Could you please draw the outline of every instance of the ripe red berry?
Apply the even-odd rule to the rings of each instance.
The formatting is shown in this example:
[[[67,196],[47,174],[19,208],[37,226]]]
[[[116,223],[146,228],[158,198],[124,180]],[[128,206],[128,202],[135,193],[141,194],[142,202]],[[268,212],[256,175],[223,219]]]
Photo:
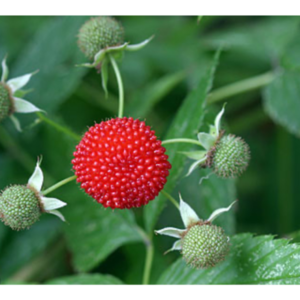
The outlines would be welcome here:
[[[81,187],[91,196],[105,207],[118,208],[125,209],[123,208],[139,207],[154,199],[163,188],[171,166],[167,160],[168,156],[164,154],[166,150],[157,139],[153,130],[142,121],[131,118],[124,117],[122,118],[117,118],[102,122],[92,127],[87,131],[74,152],[73,168],[77,177],[77,182],[81,182]]]

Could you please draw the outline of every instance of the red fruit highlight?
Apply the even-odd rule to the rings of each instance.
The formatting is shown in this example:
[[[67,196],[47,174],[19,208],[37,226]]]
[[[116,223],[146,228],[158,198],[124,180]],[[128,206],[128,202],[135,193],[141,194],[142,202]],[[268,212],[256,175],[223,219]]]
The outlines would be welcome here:
[[[77,177],[77,182],[81,182],[81,187],[91,196],[105,207],[118,208],[122,209],[126,208],[139,207],[154,199],[163,188],[168,176],[171,165],[167,160],[168,156],[164,154],[166,150],[157,139],[153,130],[142,121],[131,118],[124,117],[122,118],[117,118],[102,122],[92,127],[87,131],[74,152],[73,168]]]

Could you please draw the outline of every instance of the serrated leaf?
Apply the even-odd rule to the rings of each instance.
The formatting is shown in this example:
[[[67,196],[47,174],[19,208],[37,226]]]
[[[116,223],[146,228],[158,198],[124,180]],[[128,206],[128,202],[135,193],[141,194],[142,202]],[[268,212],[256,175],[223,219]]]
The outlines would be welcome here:
[[[270,116],[274,122],[278,123],[286,128],[290,132],[298,136],[300,135],[300,120],[299,116],[300,108],[300,71],[285,71],[284,73],[279,75],[273,82],[266,87],[263,94],[264,96],[264,106],[265,110]]]
[[[297,244],[289,244],[288,240],[280,239],[273,239],[273,236],[262,236],[254,237],[250,234],[239,234],[231,238],[231,250],[229,255],[225,261],[212,268],[206,269],[193,269],[187,265],[181,258],[177,261],[168,269],[164,272],[158,281],[158,284],[300,284],[300,246]]]
[[[184,101],[170,127],[165,139],[169,139],[181,137],[190,138],[195,138],[195,133],[201,126],[204,116],[204,112],[206,97],[212,86],[214,73],[218,62],[220,51],[218,51],[215,56],[213,63],[210,69],[206,74],[196,89],[190,93]],[[177,153],[181,151],[188,151],[193,147],[189,144],[181,143],[166,145],[167,151],[172,168],[165,187],[166,191],[171,192],[175,186],[178,179],[182,172],[185,161],[185,157]],[[154,201],[151,201],[144,209],[146,227],[148,231],[152,231],[160,213],[164,206],[166,199],[161,193]]]
[[[73,191],[72,197],[68,191],[69,199],[72,199],[72,205],[68,206],[64,213],[69,224],[64,226],[68,244],[73,255],[73,265],[77,271],[84,272],[91,270],[119,247],[125,244],[135,242],[142,241],[136,225],[132,211],[127,210],[119,211],[113,211],[110,209],[104,209],[102,205],[94,201],[80,192],[79,188]],[[68,199],[67,193],[64,199]]]
[[[54,279],[47,282],[46,283],[46,284],[57,285],[108,285],[123,284],[122,281],[117,278],[110,275],[94,274],[79,274],[81,275],[68,276]]]

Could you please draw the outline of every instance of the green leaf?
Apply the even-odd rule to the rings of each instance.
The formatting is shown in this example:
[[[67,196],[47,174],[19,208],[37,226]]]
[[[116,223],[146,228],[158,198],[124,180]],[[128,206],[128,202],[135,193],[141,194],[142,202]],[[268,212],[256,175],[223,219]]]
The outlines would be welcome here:
[[[286,129],[290,132],[298,136],[300,135],[300,120],[299,116],[300,106],[300,71],[286,71],[281,74],[269,85],[265,89],[263,94],[264,98],[264,106],[265,110],[275,122],[287,128]]]
[[[78,275],[70,276],[58,278],[49,281],[45,284],[58,285],[108,285],[123,284],[119,279],[110,275],[94,274],[82,274]]]
[[[71,224],[64,226],[68,244],[73,255],[73,265],[77,271],[84,272],[91,270],[119,247],[128,243],[137,242],[142,240],[137,228],[132,211],[127,210],[121,211],[113,211],[110,209],[104,209],[103,206],[92,199],[86,196],[77,189],[73,191],[66,193],[64,199],[72,199],[72,204],[65,209],[64,214],[67,221]]]
[[[190,93],[184,101],[173,121],[167,134],[165,139],[180,138],[180,137],[189,138],[195,138],[196,133],[202,124],[207,95],[211,88],[216,67],[219,59],[220,51],[218,51],[215,56],[213,63],[210,69],[206,74],[196,89]],[[188,151],[194,146],[184,143],[166,145],[167,150],[167,155],[169,155],[169,162],[171,163],[172,167],[165,186],[166,191],[170,193],[174,188],[179,178],[182,173],[185,161],[185,157],[176,152],[184,151]],[[152,231],[160,213],[164,206],[166,199],[161,193],[157,198],[149,203],[145,208],[145,217],[146,227],[148,231]]]
[[[76,36],[79,29],[86,19],[86,17],[58,17],[52,18],[43,26],[38,31],[36,35],[29,43],[25,45],[20,53],[20,57],[10,69],[12,74],[11,78],[35,70],[39,69],[40,71],[37,75],[33,77],[29,85],[35,90],[28,96],[28,100],[46,111],[54,111],[73,91],[78,85],[81,79],[87,71],[85,68],[75,68],[75,64],[79,62],[83,57],[78,48],[76,41]]]
[[[0,276],[0,280],[2,280],[13,274],[13,273],[36,257],[40,253],[45,250],[48,245],[58,236],[60,227],[62,223],[54,217],[46,217],[44,214],[41,221],[39,221],[33,226],[29,230],[17,232],[11,232],[9,241],[1,249],[0,261],[1,271]]]
[[[234,26],[217,31],[209,35],[208,39],[205,42],[214,46],[225,45],[232,51],[238,54],[239,57],[248,55],[253,59],[258,59],[254,63],[265,61],[269,63],[274,58],[278,59],[284,52],[290,42],[293,38],[297,38],[298,35],[299,17],[284,17],[267,17],[257,21],[246,24],[243,26]]]
[[[250,234],[239,234],[231,238],[231,249],[229,257],[223,262],[212,268],[196,270],[186,265],[182,258],[177,261],[163,273],[157,284],[300,284],[300,270],[299,266],[300,256],[300,246],[297,244],[289,244],[288,240],[280,239],[273,239],[273,236],[262,236],[254,237]]]
[[[179,73],[165,75],[165,76],[146,86],[146,88],[136,94],[132,101],[127,105],[126,110],[126,114],[131,116],[137,118],[145,117],[156,104],[161,100],[177,85],[185,78],[186,74],[183,72],[177,72]]]

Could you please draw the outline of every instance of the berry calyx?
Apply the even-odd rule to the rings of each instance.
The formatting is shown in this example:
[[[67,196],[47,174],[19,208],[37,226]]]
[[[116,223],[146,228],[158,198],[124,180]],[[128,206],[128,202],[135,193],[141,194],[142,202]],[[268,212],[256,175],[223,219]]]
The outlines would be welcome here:
[[[11,94],[11,92],[9,88],[5,83],[1,82],[0,83],[0,122],[6,118],[8,116],[12,114],[14,109],[13,104],[13,100]]]
[[[242,174],[246,169],[249,163],[250,157],[250,153],[248,144],[243,141],[240,137],[236,137],[235,135],[230,134],[222,137],[218,142],[215,149],[212,164],[213,171],[220,177],[230,178],[228,177],[234,178]]]
[[[171,166],[168,160],[168,156],[164,154],[166,150],[157,139],[153,130],[142,121],[131,118],[123,117],[101,122],[92,127],[85,134],[74,153],[73,168],[77,177],[77,182],[81,182],[81,187],[91,196],[105,207],[118,208],[122,209],[126,208],[139,207],[154,199],[163,188],[167,180]]]
[[[92,60],[97,53],[102,49],[109,47],[116,46],[122,44],[124,40],[124,32],[123,28],[119,22],[114,19],[110,17],[106,17],[102,16],[102,17],[93,18],[87,21],[81,28],[79,32],[78,39],[78,45],[81,50],[88,58]]]
[[[9,226],[14,230],[21,230],[26,229],[32,226],[39,218],[42,212],[42,207],[40,199],[37,192],[33,189],[26,186],[16,185],[7,188],[3,192],[0,197],[0,216],[5,225]]]
[[[215,266],[218,263],[224,260],[229,251],[230,244],[229,239],[224,232],[223,228],[210,224],[197,224],[189,228],[182,240],[182,253],[183,257],[187,264],[197,269],[202,268],[207,268]]]

